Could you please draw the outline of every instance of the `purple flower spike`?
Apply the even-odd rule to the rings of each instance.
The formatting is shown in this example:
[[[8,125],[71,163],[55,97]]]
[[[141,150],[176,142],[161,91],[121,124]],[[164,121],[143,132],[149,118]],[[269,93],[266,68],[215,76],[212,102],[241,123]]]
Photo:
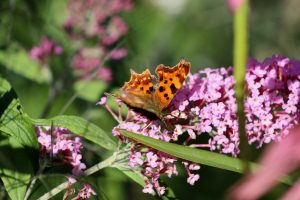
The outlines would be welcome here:
[[[81,161],[82,159],[81,149],[83,148],[80,137],[74,137],[67,129],[56,127],[46,127],[36,126],[37,135],[41,153],[45,154],[53,159],[59,160],[59,162],[66,163],[72,166],[72,175],[78,176],[82,174],[84,169],[86,169],[86,165]]]
[[[255,60],[250,60],[246,76],[247,88],[248,95],[245,104],[245,109],[247,121],[246,126],[247,136],[250,144],[256,142],[260,148],[264,143],[268,143],[274,140],[279,141],[288,134],[289,130],[297,124],[300,118],[299,106],[300,100],[300,62],[283,56],[276,56],[278,55],[266,59],[261,63]]]

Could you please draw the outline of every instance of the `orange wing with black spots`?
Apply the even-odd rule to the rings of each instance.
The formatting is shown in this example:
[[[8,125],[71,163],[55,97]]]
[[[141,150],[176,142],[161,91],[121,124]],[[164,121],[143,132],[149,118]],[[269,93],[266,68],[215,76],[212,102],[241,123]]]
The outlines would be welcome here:
[[[152,75],[151,74],[149,70],[148,69],[143,72],[144,73],[138,74],[132,70],[131,71],[131,78],[129,82],[126,82],[120,90],[120,94],[119,98],[124,102],[130,106],[144,109],[150,112],[156,113],[155,106],[153,100],[153,95],[154,87],[156,83],[156,78]]]
[[[156,74],[158,75],[159,81],[157,87],[155,91],[155,100],[159,102],[159,108],[161,112],[165,107],[167,107],[174,97],[179,89],[180,89],[188,74],[190,69],[190,63],[182,59],[175,67],[171,68],[167,66],[161,65],[158,66],[156,70]]]
[[[157,66],[156,71],[157,77],[158,75],[158,80],[152,75],[148,69],[143,72],[144,73],[138,74],[131,70],[131,78],[129,82],[126,82],[120,90],[120,95],[117,97],[130,106],[143,109],[156,114],[158,117],[162,117],[162,110],[167,107],[181,87],[189,72],[190,68],[190,63],[182,59],[176,66],[172,68],[161,65]]]
[[[136,95],[147,96],[150,98],[154,89],[155,77],[151,75],[150,71],[148,69],[143,72],[144,73],[138,74],[132,70],[131,71],[131,78],[129,82],[126,82],[122,88],[122,90],[129,91],[136,94]]]

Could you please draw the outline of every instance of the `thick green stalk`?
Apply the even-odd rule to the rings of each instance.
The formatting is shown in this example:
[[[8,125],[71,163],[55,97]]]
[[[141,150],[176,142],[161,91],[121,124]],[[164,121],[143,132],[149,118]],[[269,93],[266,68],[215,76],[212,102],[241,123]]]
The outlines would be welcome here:
[[[238,116],[239,130],[241,142],[241,157],[245,159],[248,158],[247,153],[248,155],[247,147],[247,141],[245,133],[245,120],[244,107],[245,85],[245,77],[246,69],[248,54],[248,18],[249,4],[248,0],[243,0],[243,2],[239,8],[235,11],[234,16],[234,75],[236,82],[235,89],[238,105]]]

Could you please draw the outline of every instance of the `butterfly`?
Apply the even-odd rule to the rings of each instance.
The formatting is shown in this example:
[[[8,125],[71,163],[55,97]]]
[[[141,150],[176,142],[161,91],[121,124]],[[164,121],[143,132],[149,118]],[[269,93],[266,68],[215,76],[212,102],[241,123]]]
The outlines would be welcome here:
[[[164,117],[162,111],[168,106],[176,94],[182,86],[189,72],[191,64],[182,58],[177,65],[173,67],[165,66],[162,64],[158,65],[156,69],[156,77],[150,73],[149,69],[146,69],[143,73],[139,74],[132,70],[131,71],[131,77],[129,81],[124,84],[122,88],[120,88],[120,94],[116,97],[131,107],[145,110],[149,112],[153,113],[160,118]]]

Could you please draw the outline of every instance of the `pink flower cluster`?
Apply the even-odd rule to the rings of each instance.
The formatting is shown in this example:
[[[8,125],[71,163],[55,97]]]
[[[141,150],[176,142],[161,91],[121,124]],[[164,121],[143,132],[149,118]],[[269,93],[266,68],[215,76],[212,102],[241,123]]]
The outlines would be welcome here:
[[[245,104],[245,109],[247,121],[246,126],[246,130],[249,143],[257,142],[259,147],[274,140],[279,141],[288,134],[290,129],[299,123],[300,115],[300,61],[295,60],[282,56],[275,56],[266,59],[261,63],[255,60],[250,60],[246,76],[247,88],[248,93]]]
[[[83,188],[81,189],[80,190],[78,194],[74,199],[73,197],[73,200],[82,199],[87,199],[91,197],[92,195],[95,196],[96,194],[95,192],[89,184],[84,184]]]
[[[160,175],[165,174],[169,177],[172,177],[172,175],[178,175],[176,164],[178,162],[177,158],[156,150],[137,143],[134,143],[130,153],[129,160],[129,166],[134,170],[138,170],[142,174],[146,184],[143,190],[143,192],[152,194],[156,192],[160,195],[164,195],[166,188],[159,184],[159,179]],[[175,142],[172,138],[172,131],[166,129],[164,124],[159,120],[152,120],[133,111],[129,111],[127,115],[126,119],[113,129],[113,135],[117,136],[125,143],[130,142],[119,133],[116,129],[124,129],[138,133],[147,136],[160,140],[168,142]],[[201,177],[193,172],[200,169],[199,165],[194,163],[190,163],[186,161],[182,161],[188,174],[187,182],[192,185]],[[121,118],[120,109],[118,116],[110,109],[106,103],[106,97],[104,97],[97,103],[105,106],[108,110],[116,118],[120,118],[117,120],[122,120]],[[117,102],[121,108],[121,103],[117,101]]]
[[[227,69],[223,68],[215,69],[211,69],[207,68],[193,75],[190,75],[185,84],[172,101],[168,108],[169,115],[165,117],[170,120],[167,123],[175,124],[175,129],[172,135],[172,139],[176,141],[179,136],[186,132],[189,136],[185,142],[186,145],[190,145],[194,147],[209,147],[212,151],[217,150],[221,153],[228,154],[235,156],[239,153],[239,143],[238,126],[236,113],[237,109],[236,100],[234,96],[234,78],[231,74],[232,68]],[[194,144],[197,137],[202,135],[208,135],[209,137],[208,144]],[[179,122],[181,121],[185,121],[185,123]]]
[[[61,162],[72,166],[72,174],[76,176],[82,174],[83,170],[86,169],[86,165],[81,161],[82,157],[81,151],[82,147],[81,138],[76,136],[76,137],[71,134],[67,129],[56,127],[48,127],[36,126],[37,135],[41,153],[45,154],[55,161]]]
[[[57,44],[52,40],[46,37],[43,37],[41,40],[39,45],[37,46],[32,47],[29,53],[29,56],[33,59],[38,61],[41,63],[42,63],[46,62],[47,58],[48,58],[53,55],[59,55],[63,52],[63,48]]]
[[[114,47],[121,37],[127,33],[127,24],[117,15],[124,11],[129,11],[133,8],[133,4],[131,0],[89,0],[85,1],[75,0],[69,0],[67,6],[67,10],[69,14],[69,18],[65,21],[64,28],[72,40],[78,43],[84,43],[84,41],[92,40],[98,42],[98,44],[91,47],[87,47],[79,49],[78,53],[74,56],[72,66],[80,73],[80,77],[84,78],[90,75],[92,71],[99,69],[105,68],[104,72],[105,74],[99,72],[97,77],[105,81],[111,81],[111,70],[102,66],[103,59],[106,58],[113,60],[119,60],[127,56],[127,49],[121,48],[114,49]],[[96,49],[97,52],[90,52]]]

